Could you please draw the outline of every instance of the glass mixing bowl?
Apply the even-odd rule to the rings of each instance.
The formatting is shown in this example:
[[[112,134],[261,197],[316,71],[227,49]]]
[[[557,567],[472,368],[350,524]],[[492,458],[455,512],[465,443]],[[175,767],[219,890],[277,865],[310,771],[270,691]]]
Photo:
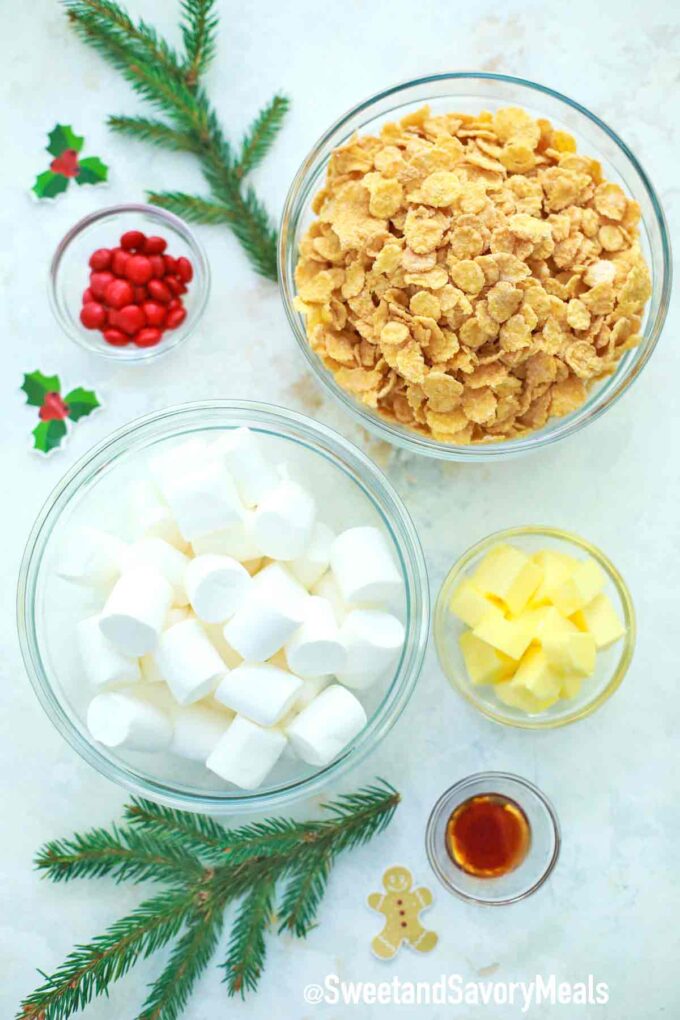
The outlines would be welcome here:
[[[356,106],[329,128],[305,159],[291,184],[282,213],[279,249],[279,279],[282,298],[290,326],[308,365],[326,389],[354,416],[383,439],[405,449],[446,460],[487,461],[543,447],[580,430],[611,407],[639,375],[652,354],[664,324],[671,293],[671,257],[669,235],[662,210],[652,184],[632,151],[601,119],[576,102],[547,87],[511,76],[476,72],[434,75],[394,86]],[[544,427],[523,437],[485,444],[457,445],[442,443],[380,416],[341,387],[307,341],[303,316],[294,307],[295,288],[294,275],[300,241],[313,219],[312,200],[322,186],[331,153],[355,134],[377,134],[385,122],[397,120],[427,103],[435,114],[456,111],[475,113],[510,105],[521,106],[534,116],[550,119],[555,127],[574,135],[580,152],[600,160],[606,178],[621,185],[641,206],[641,246],[651,271],[653,291],[643,320],[641,345],[623,355],[614,374],[592,388],[585,403],[568,416],[550,419]]]
[[[417,532],[398,494],[370,460],[337,433],[294,412],[256,402],[210,401],[175,407],[130,423],[97,446],[69,471],[50,496],[30,533],[21,567],[18,590],[18,626],[23,657],[30,680],[45,711],[65,739],[100,773],[136,793],[176,807],[217,814],[272,810],[296,798],[312,796],[374,750],[399,717],[414,690],[423,661],[429,630],[429,600],[426,567]],[[403,602],[398,608],[406,629],[405,644],[393,674],[361,695],[370,721],[332,764],[318,770],[289,758],[279,760],[276,782],[252,792],[231,788],[201,765],[166,755],[111,750],[93,741],[84,722],[91,689],[82,677],[73,638],[76,621],[99,610],[85,590],[60,579],[53,568],[63,539],[69,528],[85,522],[121,533],[119,502],[123,486],[141,477],[147,456],[170,442],[198,434],[208,435],[245,425],[260,434],[272,453],[287,462],[294,477],[315,477],[314,492],[323,494],[321,517],[336,529],[370,523],[383,529],[404,580]]]

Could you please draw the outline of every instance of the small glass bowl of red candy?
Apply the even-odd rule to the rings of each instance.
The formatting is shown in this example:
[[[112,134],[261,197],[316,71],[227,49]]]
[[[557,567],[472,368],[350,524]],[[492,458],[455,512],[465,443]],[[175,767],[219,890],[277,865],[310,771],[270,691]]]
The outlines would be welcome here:
[[[172,350],[189,337],[203,315],[209,291],[209,267],[203,248],[185,222],[173,214],[151,205],[131,204],[105,208],[82,219],[64,236],[54,255],[50,269],[50,301],[59,324],[71,338],[87,350],[122,361],[145,361]]]

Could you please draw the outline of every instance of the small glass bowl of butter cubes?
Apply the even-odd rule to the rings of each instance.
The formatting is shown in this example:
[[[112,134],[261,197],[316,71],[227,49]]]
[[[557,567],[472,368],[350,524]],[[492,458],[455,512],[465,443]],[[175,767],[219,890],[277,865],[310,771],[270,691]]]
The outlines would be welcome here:
[[[546,729],[565,725],[592,714],[621,684],[632,658],[635,642],[635,613],[630,593],[620,573],[603,552],[579,536],[551,527],[523,526],[492,534],[468,550],[451,569],[441,588],[435,610],[434,635],[441,668],[454,687],[485,715],[499,723],[527,729]]]

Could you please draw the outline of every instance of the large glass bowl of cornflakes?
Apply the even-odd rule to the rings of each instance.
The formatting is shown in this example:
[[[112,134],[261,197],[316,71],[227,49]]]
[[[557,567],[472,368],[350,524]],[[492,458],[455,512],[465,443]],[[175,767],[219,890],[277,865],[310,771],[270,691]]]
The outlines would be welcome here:
[[[394,87],[356,106],[325,133],[299,168],[286,199],[280,233],[280,286],[288,318],[303,355],[324,386],[366,426],[396,446],[446,460],[488,460],[537,448],[573,434],[611,406],[640,374],[659,338],[668,307],[671,284],[670,245],[662,208],[644,169],[624,142],[596,115],[549,88],[500,74],[456,73],[428,77]]]

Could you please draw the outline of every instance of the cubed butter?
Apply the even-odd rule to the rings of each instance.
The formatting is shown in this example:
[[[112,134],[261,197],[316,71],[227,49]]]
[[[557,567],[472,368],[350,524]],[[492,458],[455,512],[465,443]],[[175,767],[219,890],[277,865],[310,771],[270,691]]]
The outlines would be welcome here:
[[[573,699],[577,697],[580,692],[583,682],[583,677],[575,674],[563,674],[561,678],[560,697],[566,699]]]
[[[513,615],[518,615],[523,610],[543,579],[543,573],[539,566],[520,550],[508,545],[501,545],[487,555],[475,572],[472,579],[475,586],[485,595],[498,597]]]
[[[542,648],[530,646],[523,656],[515,673],[512,681],[514,685],[524,687],[540,700],[547,700],[559,698],[561,683],[560,675],[549,660]]]
[[[567,580],[579,562],[576,558],[557,550],[545,549],[532,554],[531,560],[542,570],[543,577],[541,582],[531,598],[531,605],[535,607],[550,604],[549,592]]]
[[[573,623],[581,630],[591,634],[598,649],[604,648],[618,640],[625,634],[625,628],[609,598],[604,593],[600,593],[590,602],[572,616]]]
[[[591,557],[579,562],[569,577],[549,591],[550,599],[563,616],[569,617],[592,601],[601,591],[605,584],[606,578],[600,567]]]
[[[466,631],[459,637],[459,642],[469,677],[472,682],[477,685],[494,684],[506,679],[512,675],[516,665],[515,661],[487,643],[481,640],[470,631]]]
[[[484,595],[470,580],[464,580],[455,591],[450,602],[450,608],[453,613],[471,628],[475,627],[487,613],[492,604]]]
[[[531,642],[531,635],[523,625],[521,620],[512,620],[506,619],[498,608],[493,607],[482,619],[473,630],[474,635],[515,660],[519,660]]]
[[[541,699],[522,686],[512,680],[495,685],[494,690],[499,699],[505,704],[511,707],[517,708],[528,714],[537,714],[544,711],[557,701],[557,697]]]
[[[590,676],[594,672],[596,659],[596,646],[595,641],[591,634],[577,631],[571,634],[554,634],[544,637],[542,641],[542,648],[548,660],[555,669],[564,673],[574,673],[580,676]]]
[[[579,628],[571,621],[565,618],[552,606],[543,606],[528,610],[518,618],[531,635],[532,641],[539,643],[547,636],[577,633]]]

